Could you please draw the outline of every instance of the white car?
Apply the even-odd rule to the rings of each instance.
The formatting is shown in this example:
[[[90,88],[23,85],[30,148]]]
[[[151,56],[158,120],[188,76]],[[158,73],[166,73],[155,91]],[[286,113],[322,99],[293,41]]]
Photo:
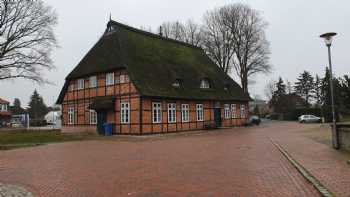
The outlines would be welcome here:
[[[321,118],[313,115],[303,115],[298,118],[298,119],[300,123],[319,123],[323,120]]]

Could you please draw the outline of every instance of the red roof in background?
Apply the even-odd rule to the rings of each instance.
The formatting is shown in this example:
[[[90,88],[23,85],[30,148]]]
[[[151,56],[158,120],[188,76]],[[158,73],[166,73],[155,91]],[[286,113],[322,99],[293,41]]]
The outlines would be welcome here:
[[[5,100],[0,98],[0,104],[8,104],[11,103]]]

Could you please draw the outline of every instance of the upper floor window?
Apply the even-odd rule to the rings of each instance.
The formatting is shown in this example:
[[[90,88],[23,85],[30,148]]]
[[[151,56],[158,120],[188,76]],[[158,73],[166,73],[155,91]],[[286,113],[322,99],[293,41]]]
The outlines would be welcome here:
[[[224,115],[225,119],[230,119],[231,118],[230,109],[230,105],[229,104],[225,104],[224,107]]]
[[[202,89],[206,89],[210,88],[210,83],[208,79],[202,79],[200,84],[200,88]]]
[[[229,85],[227,84],[224,85],[224,90],[227,91],[229,90]]]
[[[69,87],[70,91],[74,91],[75,89],[75,84],[73,83],[71,84],[70,85],[70,89]]]
[[[172,84],[172,86],[178,88],[182,86],[181,80],[180,79],[176,79]]]
[[[159,102],[154,102],[152,105],[152,122],[155,123],[161,123],[162,119],[161,121],[161,114],[162,116],[161,109],[161,103]]]
[[[95,76],[91,76],[89,79],[89,86],[90,88],[94,88],[97,87],[97,77]]]
[[[106,86],[110,85],[114,85],[114,73],[113,72],[111,73],[107,73],[106,76]]]
[[[204,117],[203,119],[203,104],[197,104],[196,106],[197,120],[198,121],[203,121]]]
[[[77,89],[79,90],[84,89],[84,79],[78,79],[77,82]]]
[[[7,111],[7,104],[0,104],[0,111]]]
[[[123,74],[121,75],[120,76],[120,83],[128,83],[129,82],[129,78],[128,75]]]
[[[175,123],[176,121],[176,104],[174,103],[169,103],[168,106],[168,122],[171,123]]]

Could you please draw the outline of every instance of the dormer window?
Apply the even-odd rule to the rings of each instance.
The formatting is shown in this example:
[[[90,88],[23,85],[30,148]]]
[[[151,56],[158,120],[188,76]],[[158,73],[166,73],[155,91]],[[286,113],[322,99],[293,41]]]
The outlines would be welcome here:
[[[208,79],[202,79],[200,84],[200,88],[203,89],[209,89],[210,87],[210,83]]]
[[[224,90],[227,91],[229,90],[229,85],[227,84],[224,85]]]
[[[176,79],[172,84],[172,86],[176,88],[180,88],[182,83],[181,84],[181,80],[180,79]]]

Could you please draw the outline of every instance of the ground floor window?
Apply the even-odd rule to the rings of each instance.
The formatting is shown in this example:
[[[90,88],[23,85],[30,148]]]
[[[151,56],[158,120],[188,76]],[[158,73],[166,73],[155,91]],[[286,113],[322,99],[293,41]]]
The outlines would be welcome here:
[[[182,104],[181,111],[182,122],[189,122],[189,105],[187,104]]]
[[[68,124],[74,124],[74,108],[73,107],[69,107],[68,110]]]
[[[161,123],[161,103],[159,102],[155,102],[153,103],[152,104],[152,122],[155,123]]]
[[[130,106],[129,102],[122,102],[121,105],[121,111],[120,115],[121,117],[121,122],[122,124],[129,123],[130,121]]]
[[[171,123],[175,123],[176,121],[176,104],[174,103],[169,103],[168,106],[168,122]]]
[[[231,112],[232,118],[236,118],[237,117],[236,114],[236,104],[231,104]]]
[[[90,124],[94,124],[92,125],[97,124],[97,112],[93,110],[90,110]]]
[[[229,104],[225,104],[224,107],[224,115],[225,119],[230,119],[231,118],[230,109],[230,105]]]
[[[203,121],[203,104],[197,104],[196,106],[197,120],[198,121]]]
[[[246,112],[245,105],[241,105],[241,118],[246,118]]]

